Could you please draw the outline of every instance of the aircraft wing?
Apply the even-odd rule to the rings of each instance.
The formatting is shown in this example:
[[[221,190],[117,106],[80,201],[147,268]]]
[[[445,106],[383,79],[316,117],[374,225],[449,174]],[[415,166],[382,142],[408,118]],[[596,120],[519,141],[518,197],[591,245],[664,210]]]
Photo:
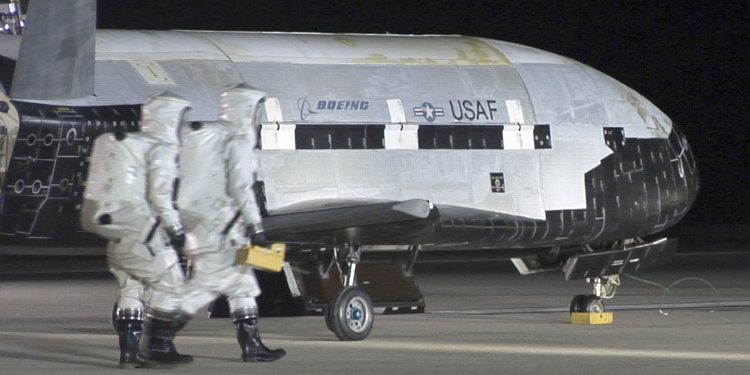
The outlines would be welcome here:
[[[308,202],[304,208],[290,209],[274,212],[264,218],[264,227],[270,239],[291,243],[330,244],[335,242],[344,243],[374,245],[408,245],[419,244],[442,245],[459,245],[484,239],[495,247],[499,238],[508,239],[511,246],[514,239],[523,242],[524,238],[518,237],[519,233],[531,232],[528,228],[535,227],[543,221],[500,213],[455,206],[439,206],[421,198],[403,201],[375,202],[370,201],[324,202]]]
[[[264,227],[269,237],[287,242],[317,243],[329,244],[335,241],[362,243],[375,241],[379,243],[387,237],[410,228],[428,226],[436,219],[437,210],[431,202],[421,199],[413,199],[404,201],[375,202],[371,201],[332,201],[308,202],[302,207],[287,209],[275,212],[264,218]]]

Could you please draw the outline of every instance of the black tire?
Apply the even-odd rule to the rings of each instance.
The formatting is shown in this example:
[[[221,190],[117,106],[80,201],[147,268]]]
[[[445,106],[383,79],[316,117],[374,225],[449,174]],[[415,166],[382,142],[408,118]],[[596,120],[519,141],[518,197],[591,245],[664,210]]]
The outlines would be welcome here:
[[[576,295],[572,300],[570,306],[570,312],[571,314],[575,312],[584,312],[581,309],[582,303],[581,305],[582,300],[587,296],[585,295]]]
[[[598,297],[594,295],[578,295],[573,298],[570,307],[570,313],[579,312],[591,312],[595,313],[604,311],[604,306],[602,300]]]
[[[332,313],[333,309],[331,305],[330,305],[324,309],[324,318],[326,325],[326,326],[329,330],[335,334],[335,330],[332,321],[333,320]]]
[[[358,287],[346,287],[338,293],[329,306],[330,315],[329,319],[335,335],[342,341],[357,341],[365,339],[369,334],[372,328],[374,319],[372,304],[371,299],[363,289]]]
[[[588,295],[581,301],[582,305],[583,312],[599,313],[604,311],[604,306],[602,300],[598,297],[594,295]]]

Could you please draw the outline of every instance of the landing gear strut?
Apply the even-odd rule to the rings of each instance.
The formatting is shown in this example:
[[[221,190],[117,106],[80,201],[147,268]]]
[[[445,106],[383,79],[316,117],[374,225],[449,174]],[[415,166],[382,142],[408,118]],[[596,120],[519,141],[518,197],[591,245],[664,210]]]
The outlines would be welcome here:
[[[373,304],[365,290],[356,286],[356,267],[359,262],[361,253],[360,246],[346,245],[343,254],[339,254],[339,248],[334,248],[333,259],[342,270],[341,274],[345,276],[342,281],[343,287],[334,297],[327,307],[325,313],[326,326],[342,341],[353,341],[362,340],[368,336],[373,326]]]
[[[592,279],[588,278],[585,280],[588,282],[593,283],[593,293],[589,295],[578,295],[573,298],[570,305],[570,313],[583,312],[591,312],[595,313],[604,312],[604,305],[601,299],[610,299],[614,297],[617,288],[620,284],[620,279],[618,274],[598,277]]]

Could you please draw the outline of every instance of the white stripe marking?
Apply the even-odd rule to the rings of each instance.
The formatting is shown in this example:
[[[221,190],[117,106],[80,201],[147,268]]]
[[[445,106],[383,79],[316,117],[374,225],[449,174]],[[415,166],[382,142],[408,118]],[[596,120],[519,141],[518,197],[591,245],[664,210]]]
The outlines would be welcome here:
[[[506,100],[505,102],[509,120],[510,123],[524,124],[525,122],[523,111],[520,100],[515,99],[513,100]]]
[[[278,335],[264,334],[264,338],[276,345],[288,347],[306,347],[323,349],[332,348],[339,350],[351,349],[356,350],[368,349],[372,350],[395,351],[434,352],[489,354],[509,354],[543,356],[608,357],[647,359],[713,360],[720,361],[750,362],[750,354],[743,353],[694,351],[657,350],[590,347],[571,347],[536,345],[478,344],[443,344],[431,342],[403,341],[372,339],[356,342],[330,341],[310,341],[309,336],[303,340],[298,338],[282,338]],[[68,333],[64,334],[55,334],[8,332],[0,332],[0,337],[21,337],[43,339],[57,339],[65,341],[74,340],[111,340],[112,335],[83,334],[72,335]],[[177,340],[197,344],[236,344],[235,338],[231,336],[223,337],[205,337],[180,335]]]
[[[399,99],[388,99],[387,104],[391,120],[391,123],[402,123],[406,122],[406,119],[402,101]]]
[[[283,114],[281,109],[280,102],[279,98],[267,98],[265,101],[264,106],[266,113],[266,115],[268,122],[283,122]]]

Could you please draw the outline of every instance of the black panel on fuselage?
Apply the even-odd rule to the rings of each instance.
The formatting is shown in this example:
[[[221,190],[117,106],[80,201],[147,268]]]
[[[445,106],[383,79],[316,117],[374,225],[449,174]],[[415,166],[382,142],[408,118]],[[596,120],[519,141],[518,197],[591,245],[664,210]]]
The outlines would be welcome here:
[[[103,132],[136,131],[139,125],[139,105],[107,107],[65,107],[13,101],[19,112],[21,122],[12,158],[2,188],[2,206],[0,210],[0,238],[7,242],[20,241],[27,239],[50,239],[53,244],[87,242],[97,238],[81,230],[79,222],[80,207],[88,169],[88,159],[94,138]]]

